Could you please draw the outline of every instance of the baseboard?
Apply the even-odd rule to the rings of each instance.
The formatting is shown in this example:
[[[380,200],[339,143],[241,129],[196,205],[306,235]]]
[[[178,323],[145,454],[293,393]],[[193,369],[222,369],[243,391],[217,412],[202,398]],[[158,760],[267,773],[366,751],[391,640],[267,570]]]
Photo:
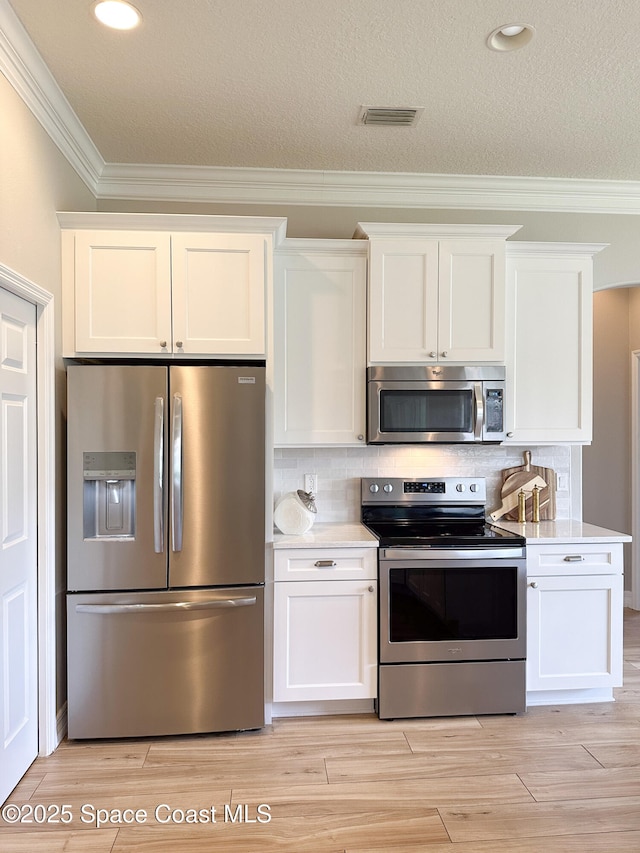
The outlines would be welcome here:
[[[526,702],[527,708],[535,706],[592,703],[611,702],[615,701],[612,688],[590,688],[588,689],[575,689],[559,690],[537,691],[528,691],[526,695]]]
[[[337,700],[294,702],[285,702],[273,703],[271,709],[273,718],[305,716],[341,715],[374,713],[373,699],[362,699],[360,700]]]

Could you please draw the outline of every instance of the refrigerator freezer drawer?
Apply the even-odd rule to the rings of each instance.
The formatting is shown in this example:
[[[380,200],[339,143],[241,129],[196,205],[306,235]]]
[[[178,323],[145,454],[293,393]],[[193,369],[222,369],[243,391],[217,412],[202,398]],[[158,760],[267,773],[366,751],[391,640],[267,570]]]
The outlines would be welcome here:
[[[264,590],[262,586],[157,592],[74,594],[67,595],[68,621],[68,735],[71,739],[129,737],[237,730],[261,727],[264,723]]]

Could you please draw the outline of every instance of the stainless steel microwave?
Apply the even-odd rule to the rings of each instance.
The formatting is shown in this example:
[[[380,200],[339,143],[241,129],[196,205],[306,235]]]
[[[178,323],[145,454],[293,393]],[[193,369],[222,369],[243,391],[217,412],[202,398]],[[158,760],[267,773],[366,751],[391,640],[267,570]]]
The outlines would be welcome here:
[[[505,366],[445,366],[436,364],[427,366],[376,366],[367,369],[367,443],[372,444],[416,444],[437,442],[446,443],[499,443],[505,439],[504,411],[505,395]]]

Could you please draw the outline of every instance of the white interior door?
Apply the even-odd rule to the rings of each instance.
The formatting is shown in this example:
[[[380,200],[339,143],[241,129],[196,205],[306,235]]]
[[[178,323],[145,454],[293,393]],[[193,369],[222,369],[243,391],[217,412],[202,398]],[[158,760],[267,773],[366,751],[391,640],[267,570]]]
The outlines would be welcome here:
[[[0,288],[0,802],[4,801],[36,756],[38,747],[37,658],[37,532],[36,411],[36,309],[34,305]]]

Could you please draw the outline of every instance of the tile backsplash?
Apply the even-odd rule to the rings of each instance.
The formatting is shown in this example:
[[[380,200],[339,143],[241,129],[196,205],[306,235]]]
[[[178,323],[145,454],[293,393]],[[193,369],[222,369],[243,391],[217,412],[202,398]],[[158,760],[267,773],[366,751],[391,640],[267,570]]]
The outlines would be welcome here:
[[[563,519],[571,518],[571,447],[565,446],[512,447],[462,444],[400,447],[380,446],[275,449],[274,458],[274,502],[287,492],[304,488],[304,474],[315,473],[318,479],[316,499],[318,522],[349,522],[360,521],[360,481],[361,477],[408,476],[428,477],[447,476],[479,476],[487,478],[487,512],[498,507],[503,469],[523,464],[523,449],[532,450],[532,464],[553,468],[558,476],[558,489],[556,499],[556,518]]]

